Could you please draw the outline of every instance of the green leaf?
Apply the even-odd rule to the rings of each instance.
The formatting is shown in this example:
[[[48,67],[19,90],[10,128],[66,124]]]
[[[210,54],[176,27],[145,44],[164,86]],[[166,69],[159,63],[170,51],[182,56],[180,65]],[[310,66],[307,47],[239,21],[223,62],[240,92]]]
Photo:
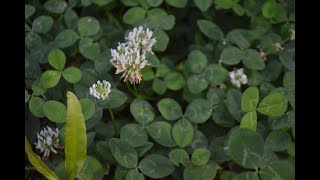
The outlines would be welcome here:
[[[61,77],[61,73],[59,71],[53,70],[49,70],[45,71],[42,75],[41,74],[40,81],[44,88],[51,88],[57,85]]]
[[[82,76],[81,70],[78,68],[74,67],[71,67],[64,69],[62,73],[63,78],[68,82],[73,84],[79,82],[81,80]]]
[[[138,124],[131,123],[124,125],[121,129],[120,135],[120,139],[125,141],[131,145],[131,146],[136,148],[137,147],[143,146],[147,141],[148,140],[148,136],[146,132],[142,126]]]
[[[217,25],[210,21],[206,20],[198,20],[197,23],[198,27],[199,27],[201,32],[206,35],[210,39],[219,41],[223,40],[224,36],[223,32],[222,31]]]
[[[266,81],[273,81],[277,80],[281,73],[283,68],[281,63],[276,60],[272,60],[272,59],[268,61],[267,60],[267,64],[265,69],[261,72],[262,76],[262,78]]]
[[[215,0],[215,3],[217,7],[225,9],[229,9],[233,7],[239,0]]]
[[[147,66],[149,67],[146,67],[141,70],[141,75],[142,73],[143,80],[148,81],[149,81],[155,78],[155,75],[151,68],[152,67]]]
[[[234,119],[235,118],[239,123],[244,114],[241,110],[241,101],[242,95],[241,91],[234,89],[230,89],[227,94],[226,105],[228,110]]]
[[[196,94],[200,93],[205,90],[208,86],[208,83],[206,79],[200,74],[193,74],[189,76],[187,80],[187,84],[188,88],[189,89],[191,93]]]
[[[26,104],[29,100],[31,96],[25,88],[25,102]]]
[[[164,31],[159,28],[155,28],[153,32],[153,34],[156,39],[157,43],[154,45],[153,50],[157,52],[162,52],[166,50],[168,44],[170,39],[168,35],[167,35],[165,31]]]
[[[36,169],[36,170],[48,179],[51,180],[59,180],[59,179],[53,171],[49,169],[43,161],[41,161],[40,157],[33,152],[31,146],[30,146],[26,136],[25,137],[25,151],[27,155],[29,161]]]
[[[59,14],[63,13],[67,7],[67,3],[65,1],[61,0],[49,0],[44,4],[44,8],[49,12]]]
[[[85,162],[86,158],[87,148],[87,144],[86,129],[84,117],[82,113],[81,105],[78,99],[72,92],[68,91],[67,94],[67,118],[65,138],[65,163],[67,174],[69,180],[73,180],[79,173]]]
[[[253,169],[257,169],[262,156],[264,151],[264,143],[262,137],[257,133],[249,129],[245,128],[241,128],[234,130],[229,137],[228,146],[232,159],[238,164],[246,168]]]
[[[137,122],[141,124],[142,126],[146,126],[147,125],[153,121],[155,116],[153,107],[150,104],[150,103],[144,100],[140,99],[134,99],[132,103],[130,105],[130,111],[133,116]]]
[[[137,153],[133,147],[129,144],[123,140],[115,138],[111,138],[109,141],[109,145],[112,153],[118,163],[122,166],[128,168],[134,168],[137,166],[138,162],[138,157]]]
[[[127,95],[123,92],[117,89],[114,89],[112,88],[110,93],[108,97],[105,102],[105,107],[107,108],[109,107],[113,109],[113,108],[117,108],[124,104],[128,99]]]
[[[147,141],[144,145],[137,148],[136,149],[137,152],[139,157],[143,156],[145,153],[153,147],[153,143],[148,141],[148,143]]]
[[[129,171],[126,177],[126,180],[145,180],[145,179],[142,173],[138,173],[140,172],[136,169],[133,169]]]
[[[157,94],[162,95],[166,92],[167,89],[163,81],[158,78],[155,78],[153,81],[152,86],[152,90],[157,93]]]
[[[259,171],[259,173],[261,180],[282,179],[280,180],[294,180],[295,178],[295,169],[293,165],[290,162],[286,161],[277,161],[270,164],[270,165],[263,168]]]
[[[207,148],[208,144],[208,141],[205,135],[200,131],[196,129],[194,129],[194,134],[193,138],[192,143],[190,146],[194,149],[201,148]]]
[[[89,180],[93,180],[102,179],[104,175],[105,171],[103,167],[100,162],[96,159],[92,157],[88,156],[80,172],[77,177],[78,179]]]
[[[268,150],[276,152],[281,151],[283,151],[287,149],[291,141],[291,139],[290,135],[286,132],[282,130],[275,130],[277,131],[272,131],[267,137],[265,141],[265,149]]]
[[[204,54],[199,50],[194,50],[190,52],[186,61],[186,67],[190,72],[195,73],[201,73],[207,65],[208,61],[206,55]]]
[[[171,174],[175,169],[168,158],[157,154],[153,154],[146,156],[139,164],[139,169],[142,173],[151,178],[155,179],[159,179],[167,176]]]
[[[257,114],[255,110],[253,111],[247,112],[243,117],[241,121],[240,128],[247,128],[253,130],[251,131],[256,131],[257,127]]]
[[[66,58],[64,52],[59,49],[53,49],[49,52],[48,57],[48,61],[50,65],[56,69],[56,70],[61,71],[63,70],[66,62]]]
[[[232,8],[235,13],[239,16],[242,16],[246,13],[246,9],[240,5],[239,4],[235,4]]]
[[[97,155],[103,159],[101,160],[103,160],[110,163],[111,164],[115,164],[116,162],[115,158],[114,158],[110,149],[110,147],[108,141],[100,141],[96,142],[96,144]]]
[[[228,72],[225,68],[220,65],[215,64],[211,64],[205,68],[204,72],[204,76],[208,82],[209,83],[213,85],[219,85],[219,84],[224,82],[224,81],[228,80]]]
[[[283,82],[283,87],[287,89],[288,91],[293,92],[295,91],[295,76],[294,72],[288,71],[290,72],[288,72],[284,75]]]
[[[200,10],[204,12],[205,11],[207,11],[210,7],[212,3],[212,0],[193,0],[195,4]]]
[[[211,154],[211,159],[220,164],[231,160],[231,158],[227,149],[226,141],[227,137],[225,136],[218,136],[220,137],[215,137],[212,139],[208,148],[210,150]],[[223,179],[222,176],[221,179]]]
[[[199,98],[194,100],[187,106],[184,116],[186,118],[192,122],[197,124],[201,124],[207,121],[210,117],[212,113],[212,110],[211,105],[208,100]]]
[[[168,4],[174,7],[179,8],[184,8],[187,4],[188,0],[165,0],[167,4]]]
[[[124,23],[132,25],[137,23],[141,21],[145,18],[146,12],[146,10],[140,7],[133,7],[129,9],[124,13],[123,18],[122,18]]]
[[[99,57],[100,53],[100,45],[98,43],[94,42],[94,40],[90,38],[84,38],[80,40],[79,45],[79,50],[82,55],[86,58],[90,60],[94,61]]]
[[[93,101],[89,99],[82,99],[78,100],[80,101],[82,112],[85,120],[87,120],[94,114],[95,110],[95,105]]]
[[[57,123],[61,123],[66,122],[67,112],[66,106],[60,102],[52,100],[49,101],[48,101],[43,105],[43,109],[44,113],[48,119],[52,121]]]
[[[188,153],[183,149],[173,149],[175,150],[171,150],[169,154],[169,158],[171,162],[172,163],[176,166],[179,167],[179,164],[181,164],[185,167],[190,163],[190,159]]]
[[[159,77],[165,77],[165,75],[166,75],[171,71],[169,67],[165,64],[159,64],[157,67],[156,72],[156,76]]]
[[[185,83],[185,82],[184,78],[182,74],[178,72],[169,72],[164,78],[164,83],[167,88],[171,90],[175,91],[179,90],[184,87]]]
[[[257,70],[263,70],[265,68],[265,64],[258,51],[252,49],[248,49],[243,53],[245,53],[243,61],[242,61],[244,65],[250,69]]]
[[[265,97],[260,103],[257,109],[258,111],[259,112],[265,115],[270,116],[279,116],[283,114],[287,109],[287,104],[284,95],[279,93],[274,93]]]
[[[273,18],[276,14],[277,6],[277,2],[276,4],[275,0],[270,0],[266,1],[262,7],[262,13],[264,17],[269,18]]]
[[[41,48],[41,47],[43,44],[41,37],[36,33],[34,32],[30,32],[26,35],[25,40],[25,46],[30,50]]]
[[[54,21],[53,20],[50,16],[40,16],[38,17],[33,21],[32,26],[32,31],[38,33],[43,33],[43,34],[48,32],[51,28],[53,24]]]
[[[184,180],[196,180],[194,179],[201,180],[212,180],[216,177],[217,171],[217,166],[218,166],[215,162],[211,161],[209,161],[206,165],[200,166],[191,165],[187,166],[184,170],[183,175]]]
[[[157,106],[161,114],[165,119],[170,120],[176,120],[182,116],[183,114],[182,110],[180,106],[174,99],[168,98],[164,98],[158,102]]]
[[[195,150],[192,155],[191,159],[191,163],[194,165],[198,166],[202,166],[206,164],[209,160],[211,154],[209,150],[204,148],[199,148]]]
[[[156,7],[160,5],[163,1],[164,0],[147,0],[148,4],[153,7]]]
[[[43,109],[43,105],[45,104],[45,101],[41,98],[33,96],[32,96],[29,102],[29,109],[32,114],[37,117],[40,117],[41,118],[45,116]]]
[[[193,129],[192,125],[187,119],[183,118],[180,119],[180,120],[175,123],[172,129],[172,135],[174,140],[179,147],[183,148],[191,144],[193,137]]]
[[[115,180],[126,180],[126,177],[128,173],[130,170],[131,169],[128,169],[120,165],[117,165],[115,172]]]
[[[223,50],[220,57],[221,61],[225,64],[230,65],[235,65],[237,64],[242,60],[240,59],[244,59],[244,55],[245,55],[243,51],[238,48],[233,46],[229,46],[229,47],[223,49]]]
[[[259,98],[259,91],[257,87],[250,87],[246,89],[242,95],[241,102],[241,108],[243,112],[248,112],[256,110],[257,104],[258,106]]]
[[[67,9],[66,12],[65,11],[63,18],[64,16],[65,25],[66,23],[67,28],[74,29],[72,30],[76,29],[78,20],[79,20],[79,18],[76,12],[72,9]]]
[[[231,43],[237,45],[241,50],[246,49],[250,47],[250,43],[243,34],[242,32],[237,29],[230,31],[227,35],[226,39]]]
[[[99,6],[104,6],[112,2],[114,0],[92,0],[92,2]]]
[[[174,27],[175,23],[175,16],[171,15],[151,15],[153,16],[148,16],[147,20],[150,25],[155,28],[159,28],[163,30],[170,30]]]
[[[219,88],[209,88],[209,89],[206,95],[207,100],[213,105],[211,106],[217,105],[223,103],[225,95],[224,94],[223,90]]]
[[[231,115],[226,107],[224,103],[220,104],[217,104],[213,109],[212,118],[215,123],[223,127],[228,128],[234,127],[237,123],[233,117]]]
[[[56,37],[54,41],[55,42],[56,42],[58,47],[60,48],[64,48],[72,46],[80,37],[75,31],[70,29],[66,29],[66,30],[61,31]]]
[[[244,172],[242,173],[241,173],[233,177],[232,180],[259,180],[259,178],[257,172]]]
[[[78,24],[78,30],[81,36],[91,36],[95,35],[99,32],[100,28],[100,26],[99,21],[92,17],[88,16],[87,16],[79,19]]]
[[[158,143],[163,146],[168,147],[172,147],[176,146],[176,145],[172,138],[171,132],[172,128],[170,124],[166,122],[162,121],[159,121],[152,123],[145,127],[149,135]]]
[[[262,79],[261,75],[258,71],[254,70],[250,70],[252,71],[249,71],[248,80],[248,85],[251,86],[259,86],[260,82],[261,84],[261,79]]]
[[[36,9],[34,8],[35,7],[29,4],[25,4],[25,19],[27,19],[35,13]]]
[[[119,0],[126,6],[137,6],[138,5],[138,1],[134,0]]]

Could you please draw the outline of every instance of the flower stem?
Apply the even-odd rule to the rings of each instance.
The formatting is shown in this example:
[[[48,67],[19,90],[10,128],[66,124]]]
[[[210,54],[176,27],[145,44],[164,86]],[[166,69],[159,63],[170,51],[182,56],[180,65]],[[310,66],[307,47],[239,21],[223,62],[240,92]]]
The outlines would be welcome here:
[[[111,108],[109,106],[108,108],[112,121],[113,128],[114,132],[114,137],[118,136],[117,135],[117,130],[115,121],[113,112]]]
[[[136,95],[138,95],[138,94],[135,84],[133,84],[133,88]]]
[[[138,96],[137,93],[134,92],[130,86],[127,80],[125,83],[128,90],[136,97]]]

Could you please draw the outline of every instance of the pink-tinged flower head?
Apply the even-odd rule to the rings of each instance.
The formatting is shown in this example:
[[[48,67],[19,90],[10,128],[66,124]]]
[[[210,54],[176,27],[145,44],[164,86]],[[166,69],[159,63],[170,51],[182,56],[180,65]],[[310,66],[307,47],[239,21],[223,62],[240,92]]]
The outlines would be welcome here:
[[[124,78],[124,82],[128,80],[131,84],[137,84],[141,82],[142,78],[141,69],[148,65],[149,65],[145,54],[149,53],[153,54],[152,49],[156,42],[156,38],[152,38],[153,32],[148,29],[144,30],[142,26],[139,27],[134,29],[130,32],[126,38],[128,41],[125,43],[119,43],[117,49],[111,49],[111,54],[112,58],[110,60],[113,66],[117,69],[115,74],[123,73],[122,74],[121,78]]]

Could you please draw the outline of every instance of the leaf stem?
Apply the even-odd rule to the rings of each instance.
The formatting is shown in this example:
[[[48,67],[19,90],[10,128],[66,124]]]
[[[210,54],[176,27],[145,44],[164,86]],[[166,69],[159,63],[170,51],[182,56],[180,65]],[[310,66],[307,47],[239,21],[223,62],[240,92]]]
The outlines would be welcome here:
[[[112,124],[114,132],[114,137],[118,136],[117,135],[117,130],[115,121],[113,112],[111,108],[109,106],[108,109],[112,120]]]

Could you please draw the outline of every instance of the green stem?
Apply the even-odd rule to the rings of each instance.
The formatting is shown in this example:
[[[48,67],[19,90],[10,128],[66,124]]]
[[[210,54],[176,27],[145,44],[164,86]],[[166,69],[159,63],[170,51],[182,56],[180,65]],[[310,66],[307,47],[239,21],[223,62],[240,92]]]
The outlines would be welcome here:
[[[137,93],[134,92],[130,86],[127,80],[125,83],[128,90],[136,97],[138,96]]]
[[[138,94],[135,84],[133,84],[134,91],[137,96]]]
[[[112,119],[112,123],[114,132],[114,137],[118,136],[117,135],[117,130],[115,121],[113,112],[111,108],[109,106],[108,108],[109,112]]]

